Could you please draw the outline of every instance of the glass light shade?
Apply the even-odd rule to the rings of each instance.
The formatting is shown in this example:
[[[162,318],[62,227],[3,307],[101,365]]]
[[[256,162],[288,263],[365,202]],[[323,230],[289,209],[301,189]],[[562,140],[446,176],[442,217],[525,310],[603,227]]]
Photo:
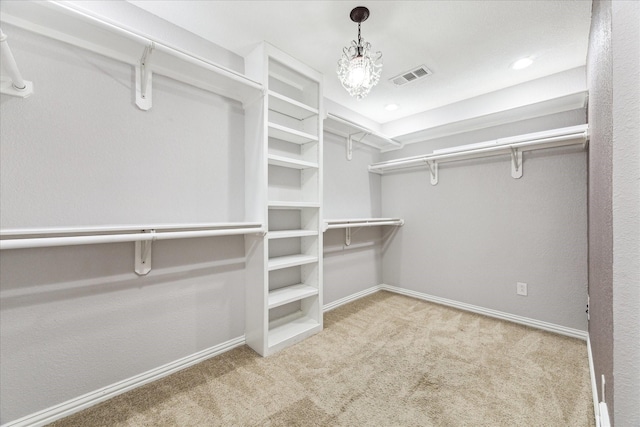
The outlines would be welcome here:
[[[351,96],[355,96],[358,100],[364,98],[379,81],[382,68],[382,52],[377,52],[371,56],[371,45],[360,38],[359,43],[353,40],[350,46],[344,48],[342,56],[338,62],[337,74],[343,86]]]

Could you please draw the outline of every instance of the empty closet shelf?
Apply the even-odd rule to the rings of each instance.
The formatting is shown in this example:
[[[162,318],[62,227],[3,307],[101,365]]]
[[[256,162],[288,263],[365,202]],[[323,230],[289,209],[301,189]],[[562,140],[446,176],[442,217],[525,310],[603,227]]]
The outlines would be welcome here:
[[[269,109],[299,120],[304,120],[318,114],[318,109],[305,104],[281,94],[271,90],[268,91],[269,101]]]
[[[318,232],[314,230],[280,230],[278,231],[268,231],[267,235],[269,239],[279,239],[286,238],[303,237],[314,236],[318,235]]]
[[[301,255],[294,255],[270,258],[268,262],[268,270],[271,271],[286,268],[302,265],[313,263],[319,261],[317,256],[304,255],[300,254]]]
[[[269,154],[268,157],[268,163],[271,165],[289,168],[294,169],[307,169],[318,168],[318,163],[281,156]]]
[[[317,136],[304,132],[274,123],[270,122],[268,125],[268,136],[281,140],[297,144],[304,144],[315,141],[320,140]]]
[[[301,311],[282,320],[279,319],[270,323],[268,337],[268,343],[269,347],[274,347],[288,340],[293,339],[300,341],[306,337],[306,333],[310,333],[316,329],[321,327],[320,323],[314,319],[303,315]]]
[[[319,292],[318,288],[302,284],[298,284],[296,285],[288,286],[270,291],[268,295],[268,308],[271,309],[291,302],[298,301],[311,296],[317,295]]]

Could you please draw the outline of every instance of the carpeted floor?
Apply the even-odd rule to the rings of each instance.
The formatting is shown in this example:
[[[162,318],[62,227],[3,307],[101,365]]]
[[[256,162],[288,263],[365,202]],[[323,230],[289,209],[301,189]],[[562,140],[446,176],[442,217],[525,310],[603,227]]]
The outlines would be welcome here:
[[[241,347],[155,382],[139,388],[52,424],[56,427],[71,426],[488,426],[594,426],[586,342],[386,292],[379,292],[325,313],[325,329],[319,334],[268,358],[262,358],[247,347]]]

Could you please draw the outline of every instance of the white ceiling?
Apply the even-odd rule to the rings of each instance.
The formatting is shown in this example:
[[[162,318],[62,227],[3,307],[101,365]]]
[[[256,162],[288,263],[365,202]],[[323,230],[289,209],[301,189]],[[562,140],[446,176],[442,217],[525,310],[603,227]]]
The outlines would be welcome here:
[[[591,14],[591,0],[433,1],[252,1],[174,1],[132,0],[131,3],[242,56],[263,40],[272,44],[325,74],[325,97],[379,123],[384,123],[542,77],[585,65]],[[362,35],[375,49],[383,52],[384,67],[381,81],[365,99],[359,101],[350,97],[341,86],[336,76],[336,64],[344,47],[357,36],[357,25],[348,18],[352,8],[360,5],[368,7],[372,15],[362,25]],[[433,71],[433,76],[398,88],[386,79],[423,64]],[[525,70],[515,71],[509,67],[515,60],[527,56],[534,57],[535,63]],[[396,103],[401,107],[392,113],[383,109],[388,103]]]

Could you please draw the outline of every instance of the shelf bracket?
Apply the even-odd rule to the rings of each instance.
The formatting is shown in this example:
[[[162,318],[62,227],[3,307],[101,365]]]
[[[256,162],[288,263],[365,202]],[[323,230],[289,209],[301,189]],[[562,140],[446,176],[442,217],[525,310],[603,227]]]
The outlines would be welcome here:
[[[519,150],[510,146],[511,154],[511,176],[516,179],[521,178],[523,173],[522,168],[522,151]]]
[[[345,227],[345,246],[350,246],[351,244],[351,227],[347,227],[346,229]]]
[[[150,59],[155,46],[155,45],[152,41],[151,44],[146,47],[140,60],[140,64],[135,67],[136,77],[136,105],[142,110],[146,111],[150,109],[152,105],[152,73],[150,63]]]
[[[141,276],[147,275],[151,270],[152,240],[146,240],[142,241],[135,241],[135,273]],[[155,234],[155,230],[144,230],[145,233]]]
[[[359,133],[350,134],[347,138],[346,143],[346,156],[348,161],[351,161],[353,157],[353,148],[354,136],[361,132],[357,132]],[[371,134],[368,132],[364,132],[362,136],[357,142],[360,142],[366,137]]]
[[[432,185],[436,185],[438,182],[438,163],[434,161],[426,160],[425,161],[425,162],[429,168],[430,174],[430,181]]]
[[[17,97],[26,98],[33,94],[33,82],[24,80],[19,70],[14,57],[8,44],[6,34],[0,30],[0,56],[2,60],[3,69],[5,69],[9,75],[8,79],[2,79],[0,82],[0,93]]]

